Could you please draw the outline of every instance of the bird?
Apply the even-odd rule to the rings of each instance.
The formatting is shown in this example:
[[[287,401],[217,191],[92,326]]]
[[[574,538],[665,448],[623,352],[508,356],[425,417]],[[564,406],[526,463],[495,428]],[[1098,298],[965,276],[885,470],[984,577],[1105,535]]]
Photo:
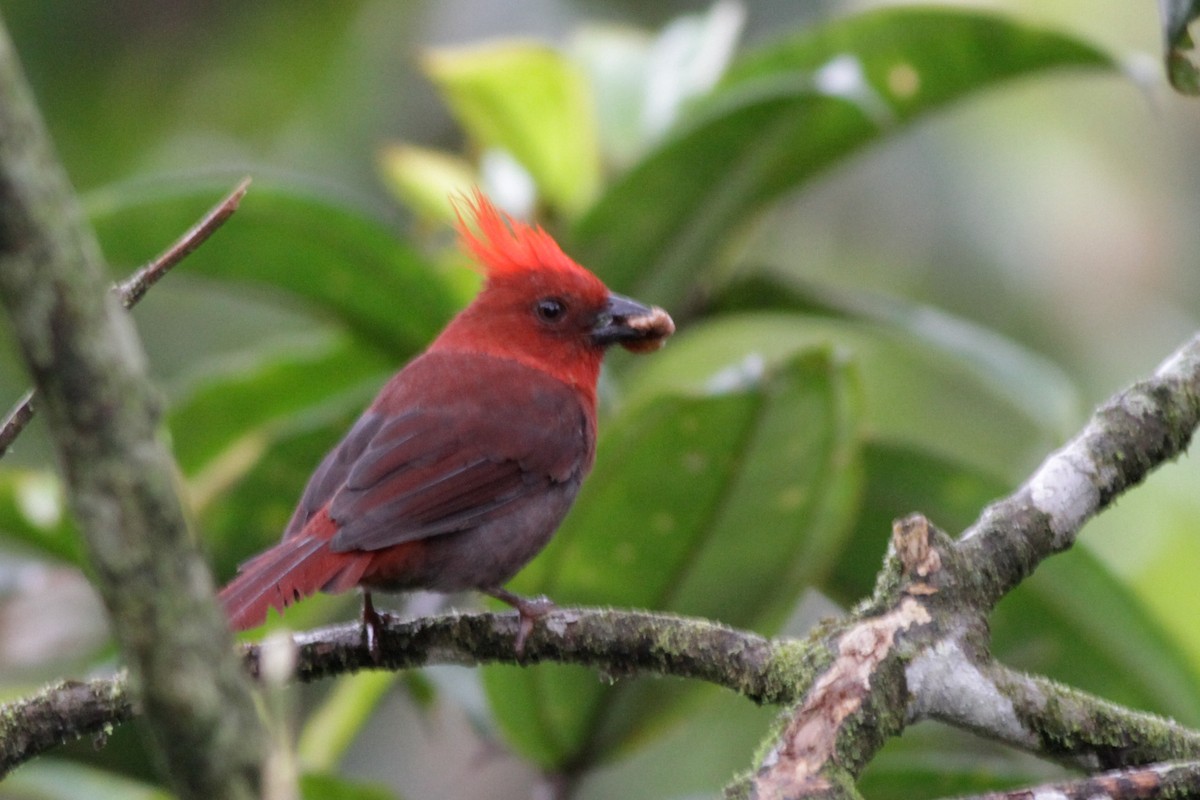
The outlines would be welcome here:
[[[374,609],[371,591],[483,592],[513,606],[520,616],[515,648],[520,654],[536,620],[555,607],[547,598],[527,598],[511,593],[503,586],[550,541],[575,499],[596,457],[597,383],[605,350],[616,344],[636,353],[656,350],[675,330],[669,313],[610,291],[597,276],[570,258],[543,228],[512,218],[477,190],[454,202],[460,243],[484,274],[482,289],[421,353],[396,373],[312,474],[279,543],[246,562],[217,596],[234,631],[260,626],[270,614],[314,594],[363,589],[362,622],[367,645],[377,662],[384,616]]]

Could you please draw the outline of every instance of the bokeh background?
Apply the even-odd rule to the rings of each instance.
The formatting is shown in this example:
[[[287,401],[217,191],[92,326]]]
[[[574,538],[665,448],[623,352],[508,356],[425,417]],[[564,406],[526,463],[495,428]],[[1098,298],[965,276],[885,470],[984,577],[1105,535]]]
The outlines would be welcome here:
[[[205,275],[180,266],[135,312],[155,379],[171,405],[190,409],[189,429],[173,428],[196,513],[221,577],[265,541],[330,436],[366,402],[390,361],[471,295],[474,280],[454,253],[447,227],[389,164],[398,144],[455,153],[516,211],[538,208],[555,231],[570,231],[573,211],[538,200],[509,163],[472,136],[428,74],[428,53],[508,37],[546,42],[597,69],[603,55],[619,63],[687,17],[705,29],[713,68],[778,40],[895,3],[752,0],[742,3],[553,0],[134,2],[0,0],[2,12],[70,175],[106,241],[116,277],[150,257],[244,174],[270,206],[237,236],[241,211],[220,236],[243,248]],[[1200,325],[1200,102],[1173,93],[1162,76],[1160,21],[1151,0],[1014,0],[945,6],[998,12],[1026,26],[1062,32],[1113,56],[1113,67],[1049,69],[976,90],[885,134],[776,197],[721,236],[716,274],[781,276],[810,290],[809,304],[903,309],[910,326],[929,326],[942,347],[1021,361],[1024,376],[1046,377],[1026,398],[1040,436],[1014,431],[1012,452],[978,454],[994,496],[1021,478],[1101,400],[1152,369]],[[706,696],[642,729],[567,779],[548,780],[492,713],[477,674],[445,669],[298,690],[288,701],[310,772],[345,776],[350,783],[309,784],[310,796],[524,797],[535,791],[582,797],[707,796],[748,759],[772,712]],[[1097,669],[1149,670],[1145,680],[1169,687],[1159,696],[1101,674],[1089,687],[1198,723],[1200,663],[1200,471],[1193,457],[1167,467],[1089,526],[1083,540],[1097,567],[1067,566],[1038,600],[1014,598],[1011,623],[996,626],[1012,660],[1038,667],[1106,652]],[[0,695],[14,697],[46,680],[112,668],[103,616],[72,556],[44,433],[36,422],[0,466],[19,514],[61,537],[56,545],[0,530]],[[438,291],[378,299],[397,321],[396,346],[349,358],[344,319],[312,311],[353,265],[353,250],[325,240],[362,222],[364,259],[430,263]],[[157,796],[154,775],[131,732],[118,731],[101,752],[86,743],[24,768],[0,786],[0,797],[105,796]],[[1046,767],[943,731],[920,729],[879,760],[877,783],[927,795],[970,779],[1015,780],[1042,774]],[[271,407],[290,437],[279,451],[245,437],[205,454],[205,415],[242,413],[197,401],[205,392],[233,390],[216,379],[276,362],[279,375],[235,399]],[[338,255],[309,292],[237,283],[238,261],[268,259],[290,247]],[[602,115],[605,185],[654,149],[649,131],[683,113],[668,100],[636,131]],[[785,629],[795,631],[852,598],[846,582],[797,595]],[[0,329],[0,406],[14,404],[27,385],[9,336]],[[624,387],[667,382],[662,374],[625,379],[640,367],[618,359],[608,392],[618,408]],[[288,618],[295,628],[353,613],[346,599]],[[339,393],[323,393],[305,380],[311,369],[342,371]],[[863,575],[879,560],[886,532],[864,535]],[[237,482],[265,451],[274,454],[262,482],[245,487]],[[236,500],[267,486],[280,489],[253,514]],[[1068,651],[1046,655],[1056,624],[1072,631]],[[688,342],[683,328],[679,349],[686,354],[723,333],[710,327]],[[1002,440],[1006,431],[979,406],[977,426]],[[1050,606],[1056,623],[1023,639]],[[333,716],[325,725],[309,725],[313,708]],[[415,611],[437,608],[436,598],[416,598]],[[835,363],[849,349],[832,334]],[[943,449],[980,447],[968,437]],[[389,235],[407,249],[389,256]],[[339,702],[361,712],[337,717]]]

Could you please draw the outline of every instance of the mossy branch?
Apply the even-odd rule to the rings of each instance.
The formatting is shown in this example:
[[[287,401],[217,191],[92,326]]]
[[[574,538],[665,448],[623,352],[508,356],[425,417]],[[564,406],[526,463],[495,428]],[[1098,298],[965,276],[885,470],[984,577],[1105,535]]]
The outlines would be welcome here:
[[[72,509],[86,540],[91,566],[151,733],[152,742],[179,796],[186,798],[249,798],[256,795],[262,737],[247,681],[229,645],[231,636],[212,598],[212,579],[187,530],[174,483],[175,466],[157,435],[158,403],[145,378],[144,356],[131,322],[108,287],[100,249],[58,161],[8,37],[0,25],[0,296],[38,393],[38,409],[45,414]]]

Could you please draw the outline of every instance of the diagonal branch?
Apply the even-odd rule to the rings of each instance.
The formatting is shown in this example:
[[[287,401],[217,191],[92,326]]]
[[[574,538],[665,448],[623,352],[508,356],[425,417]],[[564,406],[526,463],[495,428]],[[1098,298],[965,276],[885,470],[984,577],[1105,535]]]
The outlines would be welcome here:
[[[1200,339],[1198,335],[1162,364],[1153,375],[1117,395],[1099,408],[1079,435],[1048,458],[1015,494],[989,507],[958,542],[952,542],[918,514],[895,523],[891,553],[873,597],[829,637],[827,664],[801,689],[803,696],[755,771],[726,789],[730,796],[854,798],[853,780],[884,742],[918,719],[934,716],[1057,759],[1091,767],[1126,766],[1173,758],[1200,756],[1200,735],[1148,715],[1139,715],[1041,679],[1020,680],[991,661],[986,618],[997,600],[1027,577],[1041,560],[1072,545],[1083,523],[1163,463],[1182,454],[1200,420]]]
[[[1152,376],[1113,397],[1095,412],[1081,433],[1049,457],[1016,493],[986,509],[978,521],[964,533],[957,549],[976,569],[972,578],[979,590],[977,607],[985,611],[1028,576],[1043,559],[1072,546],[1084,523],[1163,463],[1183,454],[1200,419],[1200,334],[1165,361]]]
[[[113,287],[125,309],[131,309],[158,280],[205,242],[237,209],[249,186],[250,178],[245,178],[221,201],[212,208],[190,229],[161,254],[118,285]],[[0,459],[4,456],[8,449],[35,415],[34,390],[29,390],[0,425]]]
[[[209,239],[236,211],[247,191],[251,181],[248,177],[242,179],[226,197],[214,206],[194,225],[163,252],[114,288],[126,309],[130,309],[139,302],[148,290],[172,269]]]
[[[25,393],[0,426],[0,457],[4,456],[8,449],[33,418],[35,414],[34,399],[35,391],[31,389]]]
[[[231,649],[228,628],[214,601],[211,576],[188,531],[174,481],[175,467],[157,431],[158,407],[144,374],[144,356],[130,320],[106,285],[103,257],[50,141],[7,34],[0,25],[0,297],[37,390],[39,409],[45,413],[72,510],[84,535],[97,589],[103,598],[146,719],[152,747],[168,771],[171,783],[182,798],[249,798],[256,795],[263,740],[249,685]]]
[[[1099,770],[1178,759],[1200,759],[1200,732],[1160,716],[1130,709],[1041,676],[1025,674],[988,659],[980,662],[953,642],[944,641],[918,655],[908,666],[907,679],[914,698],[910,710],[915,718],[935,719],[1032,753],[1074,769]]]

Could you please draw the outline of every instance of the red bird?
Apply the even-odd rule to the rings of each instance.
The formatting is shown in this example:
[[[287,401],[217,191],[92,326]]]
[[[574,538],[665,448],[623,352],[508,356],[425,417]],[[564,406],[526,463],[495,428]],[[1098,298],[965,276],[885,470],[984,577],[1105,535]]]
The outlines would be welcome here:
[[[472,303],[455,317],[427,349],[395,375],[311,477],[280,543],[246,563],[218,596],[235,630],[263,624],[270,608],[280,609],[318,591],[337,593],[359,586],[365,589],[363,615],[368,644],[376,656],[379,619],[371,604],[370,590],[482,591],[514,605],[521,617],[518,650],[536,618],[553,606],[508,593],[502,586],[546,545],[571,505],[595,458],[597,380],[605,348],[616,343],[636,351],[654,350],[675,328],[667,313],[610,292],[596,276],[566,256],[547,233],[508,218],[479,193],[466,205],[478,234],[458,216],[461,239],[482,265],[486,284]]]

